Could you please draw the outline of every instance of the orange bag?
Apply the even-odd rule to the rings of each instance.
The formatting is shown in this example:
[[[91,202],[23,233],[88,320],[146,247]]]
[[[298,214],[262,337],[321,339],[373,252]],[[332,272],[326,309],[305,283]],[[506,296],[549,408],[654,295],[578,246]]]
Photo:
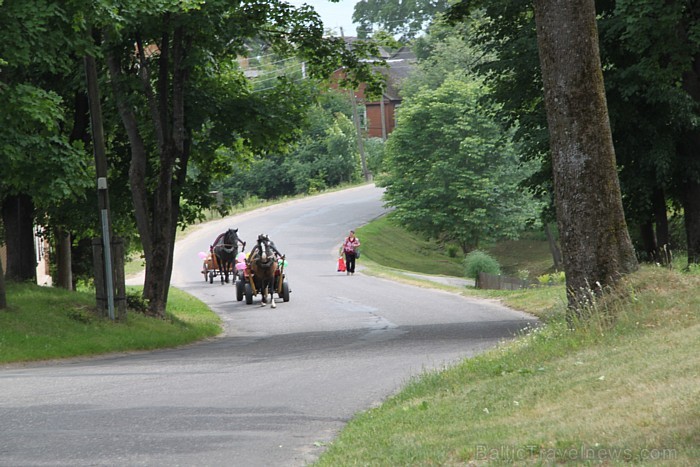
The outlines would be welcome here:
[[[340,272],[344,272],[346,271],[346,267],[345,262],[342,256],[338,258],[338,262],[337,271]]]

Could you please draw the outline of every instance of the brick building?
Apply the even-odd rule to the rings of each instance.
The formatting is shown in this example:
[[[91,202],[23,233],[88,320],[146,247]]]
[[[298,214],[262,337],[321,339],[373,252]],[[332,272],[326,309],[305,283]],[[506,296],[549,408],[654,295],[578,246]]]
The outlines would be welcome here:
[[[402,99],[400,95],[401,82],[408,76],[415,66],[417,56],[407,47],[403,47],[393,52],[380,48],[380,58],[386,60],[387,68],[380,67],[376,69],[385,76],[386,84],[381,100],[368,100],[365,95],[363,84],[356,90],[355,95],[357,102],[365,105],[364,126],[368,137],[376,137],[384,139],[392,132],[396,125],[395,117],[397,108],[400,106]],[[338,70],[332,80],[337,82],[342,74],[342,70]],[[347,37],[346,41],[350,47],[355,38]]]

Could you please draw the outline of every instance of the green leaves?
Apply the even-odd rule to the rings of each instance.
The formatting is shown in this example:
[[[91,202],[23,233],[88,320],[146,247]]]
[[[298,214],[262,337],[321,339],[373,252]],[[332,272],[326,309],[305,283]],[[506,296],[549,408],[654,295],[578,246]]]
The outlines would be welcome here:
[[[60,126],[64,119],[61,98],[56,94],[28,84],[20,84],[5,87],[0,95],[0,108],[6,109],[0,115],[0,171],[3,175],[0,179],[0,195],[23,193],[32,193],[36,198],[36,204],[40,206],[68,198],[82,191],[88,180],[85,163],[85,153],[79,148],[69,144],[66,137],[62,135]]]
[[[445,10],[448,4],[447,0],[361,0],[356,4],[353,15],[353,21],[359,23],[358,33],[360,37],[364,37],[373,30],[373,25],[377,25],[391,35],[401,35],[401,41],[407,41],[417,36],[435,16]]]
[[[515,234],[529,215],[535,215],[534,205],[528,201],[528,196],[518,192],[517,184],[526,174],[519,165],[514,146],[478,104],[483,92],[480,83],[448,79],[435,90],[424,89],[403,102],[398,118],[398,124],[387,144],[386,166],[389,174],[381,181],[387,186],[386,196],[388,204],[396,208],[396,215],[405,226],[434,238],[449,239],[458,242],[465,252],[477,246],[481,240],[503,237]]]

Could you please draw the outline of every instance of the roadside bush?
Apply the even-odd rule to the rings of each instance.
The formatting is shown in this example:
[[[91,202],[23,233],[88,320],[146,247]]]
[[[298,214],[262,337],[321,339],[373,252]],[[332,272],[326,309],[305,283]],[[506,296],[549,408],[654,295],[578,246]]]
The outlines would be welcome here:
[[[537,280],[540,284],[545,285],[552,285],[565,284],[566,280],[565,274],[562,270],[558,272],[554,272],[550,274],[545,274],[538,277]]]
[[[148,300],[144,299],[142,295],[139,291],[133,290],[126,290],[126,297],[127,309],[136,312],[144,314],[148,314]]]
[[[478,250],[474,250],[467,254],[464,261],[466,277],[478,280],[479,273],[483,272],[490,274],[500,274],[500,266],[497,260],[484,251]]]

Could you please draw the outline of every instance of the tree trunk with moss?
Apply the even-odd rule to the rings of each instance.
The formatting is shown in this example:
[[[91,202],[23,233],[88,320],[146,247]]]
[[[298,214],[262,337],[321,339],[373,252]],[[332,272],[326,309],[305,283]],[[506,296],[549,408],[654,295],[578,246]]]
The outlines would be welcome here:
[[[636,270],[638,266],[624,216],[600,60],[594,0],[535,0],[535,12],[540,59],[544,88],[552,158],[555,202],[566,278],[568,303],[572,318],[580,309],[580,305],[609,286],[613,286],[620,277]]]

